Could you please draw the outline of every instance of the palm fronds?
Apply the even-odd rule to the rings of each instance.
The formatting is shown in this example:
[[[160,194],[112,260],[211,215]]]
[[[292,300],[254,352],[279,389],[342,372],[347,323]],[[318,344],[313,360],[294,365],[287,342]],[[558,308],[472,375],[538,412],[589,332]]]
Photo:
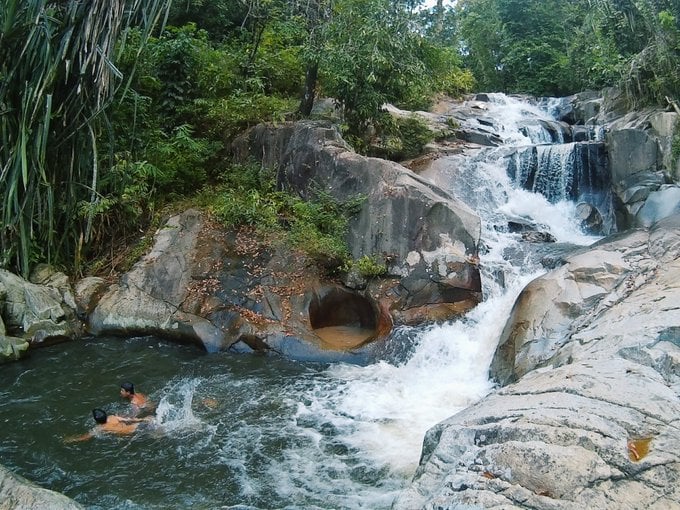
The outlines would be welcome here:
[[[80,237],[87,236],[84,225],[88,223],[77,219],[76,208],[77,202],[97,200],[96,135],[107,107],[126,83],[114,64],[116,48],[129,27],[141,25],[146,38],[169,6],[169,0],[94,0],[88,1],[0,0],[0,265],[26,274],[35,260],[56,262],[74,259]]]

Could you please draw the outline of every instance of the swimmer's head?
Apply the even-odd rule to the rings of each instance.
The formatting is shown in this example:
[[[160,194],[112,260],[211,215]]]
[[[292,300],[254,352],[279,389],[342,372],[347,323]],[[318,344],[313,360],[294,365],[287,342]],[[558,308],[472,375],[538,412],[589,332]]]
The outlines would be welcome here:
[[[106,423],[107,419],[107,414],[104,410],[97,408],[96,408],[92,410],[92,414],[94,419],[96,423],[101,424],[102,424]]]
[[[124,382],[120,385],[121,391],[121,395],[124,396],[133,395],[135,392],[133,383],[129,382]]]

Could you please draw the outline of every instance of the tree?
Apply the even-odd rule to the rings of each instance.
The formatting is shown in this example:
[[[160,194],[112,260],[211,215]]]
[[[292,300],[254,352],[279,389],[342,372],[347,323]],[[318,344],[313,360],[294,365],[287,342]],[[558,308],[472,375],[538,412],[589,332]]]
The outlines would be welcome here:
[[[621,87],[632,104],[649,103],[666,104],[667,98],[677,98],[680,94],[680,6],[676,0],[593,0],[592,5],[596,14],[595,20],[604,32],[611,33],[622,62],[619,68],[621,72]]]
[[[107,108],[125,82],[114,63],[117,44],[125,45],[118,37],[134,24],[144,27],[146,37],[167,10],[168,0],[90,1],[2,0],[0,11],[0,182],[2,229],[0,233],[0,264],[26,274],[35,260],[58,262],[77,260],[79,246],[88,241],[90,226],[87,217],[79,218],[77,209],[80,202],[96,202],[100,173],[97,154],[97,138]]]
[[[402,3],[385,0],[366,1],[360,0],[337,0],[334,4],[330,19],[324,28],[324,46],[320,58],[320,72],[322,85],[325,93],[339,101],[344,111],[347,122],[353,135],[361,136],[368,124],[378,116],[384,103],[389,102],[406,106],[423,106],[430,92],[425,63],[422,58],[424,39],[414,30],[412,11]]]
[[[464,0],[456,6],[465,61],[472,70],[483,89],[539,95],[564,95],[574,93],[588,87],[600,87],[612,84],[618,68],[619,54],[613,37],[622,35],[620,30],[612,31],[608,19],[605,23],[602,16],[595,16],[591,3],[586,0],[563,1],[557,0]]]
[[[323,38],[323,34],[326,23],[330,20],[331,12],[331,0],[311,0],[304,5],[302,11],[304,15],[307,36],[304,47],[303,56],[305,63],[305,77],[302,96],[298,111],[301,116],[306,117],[311,113],[316,93],[320,61],[324,44]]]
[[[466,64],[471,69],[480,88],[487,91],[502,91],[506,89],[504,78],[506,74],[501,66],[505,50],[504,43],[507,39],[506,34],[496,0],[463,0],[457,4],[457,12],[460,25],[461,50]]]

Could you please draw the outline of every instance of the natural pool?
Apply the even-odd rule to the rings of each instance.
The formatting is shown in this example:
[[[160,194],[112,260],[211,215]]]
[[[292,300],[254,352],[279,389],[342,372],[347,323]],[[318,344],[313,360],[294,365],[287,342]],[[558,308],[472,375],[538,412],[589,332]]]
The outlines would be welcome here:
[[[90,508],[227,508],[231,507],[274,508],[387,508],[410,473],[400,473],[384,461],[372,459],[352,444],[351,435],[361,433],[348,415],[336,414],[327,401],[342,383],[334,382],[323,365],[255,355],[207,354],[195,347],[172,344],[156,338],[106,339],[87,340],[35,350],[29,358],[0,368],[0,422],[3,430],[0,463],[38,484],[66,494]],[[102,407],[112,413],[128,413],[127,403],[118,396],[119,383],[128,379],[158,403],[157,426],[129,437],[106,437],[78,443],[64,443],[66,437],[83,433],[92,427],[91,408]]]
[[[482,397],[491,388],[486,372],[499,322],[477,326],[458,324],[399,330],[362,364],[300,362],[272,356],[225,353],[207,354],[195,347],[175,344],[157,338],[91,339],[34,350],[29,358],[0,367],[0,422],[3,430],[0,463],[44,487],[56,490],[93,509],[217,508],[288,509],[387,509],[410,479],[418,463],[424,433],[429,427]],[[158,403],[156,425],[131,437],[103,437],[69,444],[63,439],[86,432],[92,427],[91,408],[102,407],[112,413],[127,413],[129,404],[118,396],[119,384],[128,379]],[[507,298],[498,311],[503,314],[512,303]]]

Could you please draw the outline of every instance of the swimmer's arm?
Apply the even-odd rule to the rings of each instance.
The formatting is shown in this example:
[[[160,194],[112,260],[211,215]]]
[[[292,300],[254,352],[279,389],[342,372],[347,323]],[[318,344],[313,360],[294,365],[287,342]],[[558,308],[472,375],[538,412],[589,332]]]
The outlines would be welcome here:
[[[125,424],[129,424],[145,422],[149,421],[154,417],[148,416],[146,417],[141,418],[127,417],[123,418],[119,418],[120,421]]]
[[[80,442],[88,440],[94,437],[94,433],[90,432],[88,432],[88,433],[76,436],[68,436],[63,439],[64,444],[65,443],[69,443]]]

